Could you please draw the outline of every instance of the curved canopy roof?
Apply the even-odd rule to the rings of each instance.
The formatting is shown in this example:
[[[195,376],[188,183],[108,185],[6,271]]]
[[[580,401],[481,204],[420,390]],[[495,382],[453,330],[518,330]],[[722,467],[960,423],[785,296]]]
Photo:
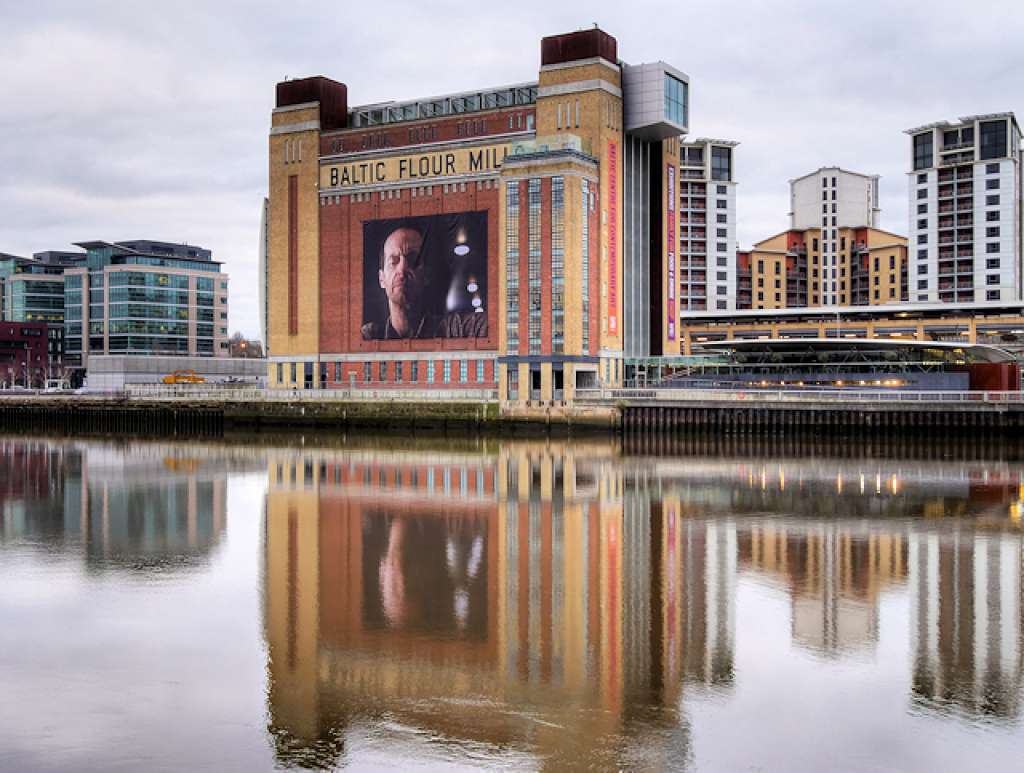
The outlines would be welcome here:
[[[753,354],[762,353],[774,353],[785,354],[833,352],[837,354],[880,352],[901,352],[908,356],[919,356],[930,350],[946,357],[962,354],[968,362],[996,363],[1016,361],[1012,353],[991,345],[933,341],[853,338],[789,338],[785,339],[734,339],[707,343],[702,346],[703,351]]]

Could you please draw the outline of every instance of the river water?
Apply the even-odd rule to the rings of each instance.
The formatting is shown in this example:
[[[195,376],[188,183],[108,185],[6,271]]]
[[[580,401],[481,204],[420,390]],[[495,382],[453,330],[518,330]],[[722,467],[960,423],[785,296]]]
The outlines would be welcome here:
[[[623,445],[609,441],[343,438],[310,436],[215,443],[0,437],[0,771],[268,770],[272,768],[777,771],[1019,771],[1024,765],[1024,554],[1022,548],[1024,457],[1019,443],[808,438],[759,442],[718,436]]]

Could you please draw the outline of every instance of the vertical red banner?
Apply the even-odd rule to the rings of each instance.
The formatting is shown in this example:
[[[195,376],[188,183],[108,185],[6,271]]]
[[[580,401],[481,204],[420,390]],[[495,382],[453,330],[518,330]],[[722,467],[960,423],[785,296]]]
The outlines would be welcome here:
[[[673,342],[676,338],[676,298],[677,284],[676,261],[676,209],[675,205],[676,197],[676,167],[672,164],[667,164],[667,171],[667,315],[667,339]]]
[[[608,212],[609,216],[608,231],[609,244],[608,249],[609,262],[608,271],[608,329],[610,334],[618,334],[617,319],[617,301],[618,297],[617,288],[618,277],[617,270],[617,245],[618,229],[617,225],[618,209],[617,203],[618,193],[617,176],[618,172],[617,143],[613,141],[608,145]]]

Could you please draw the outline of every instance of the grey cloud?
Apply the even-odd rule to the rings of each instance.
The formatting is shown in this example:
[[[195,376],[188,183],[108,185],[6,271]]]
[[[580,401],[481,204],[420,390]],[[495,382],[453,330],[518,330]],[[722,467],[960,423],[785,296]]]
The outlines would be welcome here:
[[[266,146],[274,84],[282,78],[321,74],[346,82],[352,104],[417,97],[536,78],[541,36],[599,24],[618,39],[620,56],[629,63],[665,59],[692,77],[691,134],[737,139],[739,238],[744,247],[787,226],[788,179],[829,164],[882,175],[883,228],[905,233],[907,140],[902,131],[911,126],[966,114],[1023,108],[1020,45],[1024,22],[1015,2],[996,0],[967,8],[961,2],[865,2],[854,4],[807,2],[660,3],[640,2],[554,4],[527,0],[510,5],[453,2],[313,3],[185,2],[161,6],[100,1],[4,4],[0,17],[6,40],[0,56],[0,251],[22,254],[65,246],[78,239],[150,237],[189,241],[212,248],[232,277],[232,327],[257,334],[256,259],[260,205],[266,190]]]

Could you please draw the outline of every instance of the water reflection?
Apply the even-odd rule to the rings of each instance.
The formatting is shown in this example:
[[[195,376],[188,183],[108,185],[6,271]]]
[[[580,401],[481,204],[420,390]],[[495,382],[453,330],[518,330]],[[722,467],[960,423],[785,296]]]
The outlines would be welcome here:
[[[271,460],[266,508],[265,617],[269,654],[270,728],[281,764],[333,764],[346,761],[347,744],[365,724],[413,727],[439,745],[485,744],[492,756],[516,749],[546,767],[675,767],[695,754],[688,706],[729,700],[738,687],[758,689],[737,676],[737,639],[759,640],[756,623],[737,626],[739,582],[787,598],[792,646],[829,660],[878,658],[883,602],[909,596],[913,672],[904,686],[915,711],[1016,721],[1022,684],[1021,466],[1012,462],[926,462],[841,459],[621,457],[607,445],[540,443],[501,444],[492,452],[447,453],[350,449],[285,453]]]
[[[109,769],[210,768],[476,766],[521,769],[1015,769],[1024,743],[1024,654],[1022,513],[1024,466],[1013,448],[847,445],[814,441],[759,444],[750,438],[671,439],[679,447],[652,452],[600,442],[364,439],[295,437],[290,447],[266,443],[191,444],[0,438],[0,680],[10,701],[0,701],[0,769],[44,768],[35,755],[64,754],[53,767]]]
[[[205,559],[224,536],[226,505],[226,470],[231,469],[216,451],[168,444],[135,444],[128,446],[88,442],[35,441],[0,439],[0,468],[5,472],[0,482],[0,543],[26,543],[51,553],[81,554],[90,569],[100,570],[184,567]]]

